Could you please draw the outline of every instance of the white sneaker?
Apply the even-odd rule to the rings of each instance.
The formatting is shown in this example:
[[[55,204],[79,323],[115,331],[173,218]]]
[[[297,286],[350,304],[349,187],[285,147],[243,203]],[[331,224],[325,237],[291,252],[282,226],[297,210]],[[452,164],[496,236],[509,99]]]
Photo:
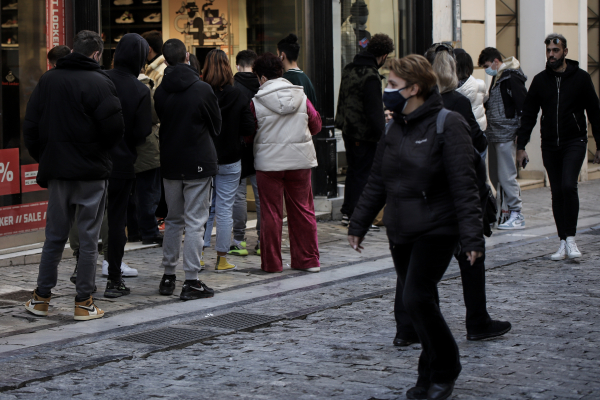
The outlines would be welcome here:
[[[156,23],[161,22],[161,13],[152,13],[143,19],[144,22],[149,23]]]
[[[16,28],[18,27],[18,23],[17,19],[12,19],[8,20],[0,26],[3,28]]]
[[[137,277],[138,273],[137,269],[132,268],[123,262],[121,264],[121,268],[122,276],[125,277]],[[102,264],[102,274],[103,276],[107,276],[109,275],[108,270],[109,264],[107,260],[104,260]]]
[[[133,0],[115,0],[113,4],[116,6],[120,6],[131,5],[133,4]]]
[[[577,246],[575,242],[575,238],[573,237],[567,237],[566,242],[566,253],[568,258],[571,259],[580,258],[582,255]]]
[[[525,229],[525,222],[523,214],[520,212],[515,211],[511,211],[510,217],[507,221],[502,224],[498,225],[498,229],[503,230],[510,230]]]
[[[564,260],[566,256],[566,243],[565,239],[560,241],[560,246],[557,252],[552,255],[551,256],[551,260],[557,261],[560,260]]]
[[[131,13],[126,11],[120,17],[115,20],[117,24],[131,24],[135,22]]]

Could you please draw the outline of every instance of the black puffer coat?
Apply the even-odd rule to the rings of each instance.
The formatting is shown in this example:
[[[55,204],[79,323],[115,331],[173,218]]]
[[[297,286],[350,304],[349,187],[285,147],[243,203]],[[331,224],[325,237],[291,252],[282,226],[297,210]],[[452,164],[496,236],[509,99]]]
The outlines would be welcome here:
[[[363,238],[378,212],[387,204],[384,221],[390,241],[399,244],[409,242],[424,234],[459,234],[462,251],[484,251],[482,223],[482,213],[473,158],[475,154],[469,134],[469,127],[459,114],[452,112],[446,118],[444,134],[436,134],[437,113],[443,108],[442,97],[434,90],[422,106],[407,116],[397,114],[391,127],[379,144],[369,179],[351,219],[349,234]]]
[[[470,133],[473,145],[477,150],[480,153],[484,152],[488,145],[487,139],[481,130],[472,110],[471,104],[468,98],[454,90],[442,94],[442,96],[444,107],[449,110],[454,111],[460,114],[470,126]]]

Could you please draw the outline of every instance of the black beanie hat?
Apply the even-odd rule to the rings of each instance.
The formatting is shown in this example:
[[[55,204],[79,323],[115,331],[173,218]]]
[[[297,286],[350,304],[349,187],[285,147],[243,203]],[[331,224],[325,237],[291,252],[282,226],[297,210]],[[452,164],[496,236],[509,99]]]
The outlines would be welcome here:
[[[369,14],[368,7],[364,0],[356,0],[356,2],[352,4],[351,9],[351,15],[356,17],[361,16],[368,16]]]

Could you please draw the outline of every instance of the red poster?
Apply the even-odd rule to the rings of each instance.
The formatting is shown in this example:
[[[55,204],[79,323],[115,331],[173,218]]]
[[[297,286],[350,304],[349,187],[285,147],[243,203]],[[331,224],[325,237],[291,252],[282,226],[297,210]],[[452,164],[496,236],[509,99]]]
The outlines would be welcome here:
[[[4,207],[0,207],[0,236],[36,231],[45,227],[48,201],[32,203],[27,204],[10,206]]]
[[[21,165],[21,181],[22,193],[44,190],[46,190],[37,184],[36,179],[38,172],[39,164],[31,164],[27,165]]]
[[[64,8],[65,10],[64,0],[46,0],[46,8],[47,13],[46,17],[47,25],[46,33],[47,39],[47,52],[54,47],[66,44],[65,29],[65,17]],[[48,63],[48,69],[50,69],[50,65]]]
[[[13,148],[9,149],[0,150],[0,195],[6,195],[20,193],[19,168],[19,148]]]

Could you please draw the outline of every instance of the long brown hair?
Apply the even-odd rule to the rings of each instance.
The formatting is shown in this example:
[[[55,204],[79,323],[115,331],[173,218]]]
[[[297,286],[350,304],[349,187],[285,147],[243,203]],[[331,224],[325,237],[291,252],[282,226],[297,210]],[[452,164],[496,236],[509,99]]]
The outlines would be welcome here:
[[[222,90],[224,86],[228,84],[233,85],[234,80],[232,70],[230,66],[229,60],[225,52],[219,49],[213,49],[207,55],[202,73],[203,80],[211,86],[214,91]]]

